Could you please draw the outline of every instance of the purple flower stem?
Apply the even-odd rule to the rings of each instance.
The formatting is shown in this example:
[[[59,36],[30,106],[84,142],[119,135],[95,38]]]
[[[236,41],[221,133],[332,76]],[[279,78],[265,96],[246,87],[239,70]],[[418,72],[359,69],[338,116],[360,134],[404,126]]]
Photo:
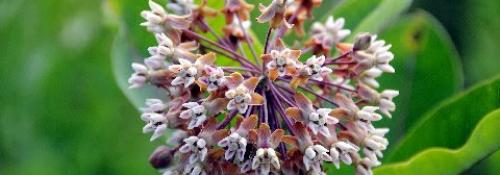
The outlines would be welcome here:
[[[213,31],[213,28],[207,24],[203,19],[202,21],[201,19],[200,24],[207,28],[210,33],[219,41],[223,43],[222,44],[228,47],[230,46],[228,42],[227,44],[226,40],[223,40],[215,31],[214,29]]]
[[[226,114],[226,118],[219,124],[217,128],[220,129],[225,128],[238,113],[238,110],[232,110],[227,116]]]
[[[275,98],[274,100],[270,94],[269,95],[269,90],[266,94],[265,92],[265,96],[267,100],[268,111],[270,112],[268,116],[269,118],[269,124],[272,132],[273,131],[276,129],[277,129],[277,125],[276,116],[275,112],[276,112],[274,108]]]
[[[255,73],[260,73],[259,71],[251,68],[243,67],[223,67],[221,68],[225,71],[232,71],[232,72],[236,71],[240,70],[238,71],[243,71]]]
[[[269,108],[271,112],[270,116],[272,119],[270,120],[271,130],[273,131],[279,128],[281,128],[278,117],[277,117],[275,108],[278,102],[278,99],[274,99],[270,93],[274,93],[272,91],[270,92],[268,92],[266,96],[269,100],[270,99],[272,98]],[[279,146],[279,151],[284,161],[285,160],[287,159],[286,151],[286,147],[284,143],[280,143]]]
[[[243,57],[244,56],[246,58],[248,58],[248,56],[247,56],[241,43],[242,42],[237,42],[237,46],[239,50]],[[259,65],[258,63],[257,65]]]
[[[240,27],[243,32],[245,39],[251,52],[255,62],[256,62],[257,66],[258,65],[260,64],[255,50],[249,36],[247,32],[244,28],[242,22],[242,21],[239,15],[236,15],[237,19],[238,17],[239,25]]]
[[[353,53],[354,52],[350,51],[348,52],[347,52],[338,56],[338,57],[331,59],[333,60],[326,61],[324,65],[330,65],[335,64],[336,60],[347,57],[349,55]]]
[[[272,84],[270,84],[270,87],[273,92],[274,93],[276,94],[281,98],[290,106],[295,106],[295,105],[291,100],[287,98]]]
[[[350,89],[339,84],[334,84],[329,82],[321,81],[310,79],[309,81],[324,85],[331,86],[347,91],[351,92],[355,92],[355,90],[351,89]]]
[[[202,46],[218,54],[222,55],[226,57],[234,60],[239,62],[242,66],[250,68],[255,68],[255,66],[251,66],[249,63],[241,61],[240,59],[236,59],[236,58],[225,53],[216,49],[210,47],[205,45]]]
[[[278,113],[282,116],[283,122],[284,120],[286,124],[293,136],[294,134],[295,136],[292,123],[286,115],[284,111],[284,108],[281,103],[277,102],[278,103],[275,103],[277,107],[278,111],[277,109]],[[276,91],[275,90],[273,94],[272,92],[273,97],[278,100],[279,99],[276,93]]]
[[[245,118],[249,117],[253,112],[255,107],[253,106],[249,106],[249,107],[246,112],[245,114]]]
[[[272,28],[270,26],[268,30],[269,31],[267,31],[265,43],[263,54],[266,54],[268,52],[268,48],[270,40],[270,36],[272,32]]]
[[[225,51],[230,53],[235,56],[230,58],[233,58],[239,60],[240,60],[249,64],[253,67],[258,69],[257,66],[256,66],[246,58],[240,55],[236,52],[222,45],[207,38],[192,31],[188,30],[181,30],[191,36],[209,43],[220,48]]]
[[[286,147],[284,143],[280,143],[279,146],[279,150],[281,154],[283,160],[287,160],[288,158],[286,153],[287,151]]]
[[[338,106],[338,104],[331,100],[319,94],[318,94],[311,89],[310,89],[306,87],[300,86],[300,88],[306,91],[307,91],[312,94],[319,98],[320,98],[336,106]]]
[[[312,50],[312,47],[306,47],[301,49],[302,53],[303,56],[305,54]]]
[[[336,106],[338,106],[335,102],[329,99],[328,98],[316,93],[317,92],[313,92],[315,91],[311,89],[303,86],[299,86],[299,88],[300,88],[319,98],[320,98]],[[289,82],[289,80],[281,78],[278,79],[288,82]],[[338,88],[342,87],[347,90],[351,90],[347,88],[346,88],[342,86],[341,86]],[[278,85],[278,86],[283,88],[283,87]],[[334,85],[333,83],[332,85]]]
[[[264,97],[264,102],[261,106],[259,116],[259,123],[268,123],[268,103],[267,99],[268,100],[265,95],[265,92],[264,88],[258,88],[256,91],[256,92]]]
[[[262,116],[264,116],[264,110],[265,106],[263,104],[259,109],[259,126],[262,122]]]

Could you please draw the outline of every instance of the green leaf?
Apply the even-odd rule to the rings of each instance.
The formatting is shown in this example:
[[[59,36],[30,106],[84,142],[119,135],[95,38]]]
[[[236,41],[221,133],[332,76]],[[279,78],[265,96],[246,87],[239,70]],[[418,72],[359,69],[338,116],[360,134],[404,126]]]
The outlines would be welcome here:
[[[333,15],[335,19],[341,17],[345,18],[345,24],[344,28],[348,29],[353,30],[359,25],[361,21],[374,11],[383,0],[372,0],[368,1],[364,0],[343,0],[336,6],[325,14],[330,14],[322,17],[321,21],[325,21],[331,15]]]
[[[483,118],[477,125],[467,141],[464,145],[457,149],[435,148],[431,148],[421,152],[414,156],[409,160],[401,163],[386,165],[376,169],[374,173],[378,175],[387,174],[403,174],[407,175],[416,174],[430,174],[451,175],[458,174],[467,169],[475,163],[500,149],[500,139],[498,139],[498,132],[497,128],[500,123],[500,109],[498,109],[483,117]],[[438,128],[434,128],[434,133]],[[450,132],[455,130],[446,130]]]
[[[128,78],[133,72],[130,66],[134,62],[142,63],[143,57],[139,55],[136,49],[130,44],[126,34],[125,29],[121,27],[118,34],[115,38],[112,47],[111,56],[113,73],[118,85],[125,95],[132,103],[138,110],[142,106],[147,98],[157,98],[166,97],[165,91],[163,91],[157,88],[146,86],[136,89],[129,89]]]
[[[387,43],[392,44],[391,50],[394,54],[395,58],[391,63],[396,69],[396,74],[386,74],[379,79],[383,89],[396,89],[400,91],[400,96],[394,99],[397,107],[392,119],[385,119],[375,124],[379,127],[389,127],[391,130],[388,134],[389,141],[394,144],[426,111],[445,99],[455,94],[461,89],[463,81],[461,68],[459,59],[454,47],[447,34],[438,22],[428,14],[423,12],[419,12],[403,17],[379,36],[380,39],[384,39]],[[389,148],[388,151],[393,150]]]
[[[407,159],[418,152],[431,147],[442,147],[454,149],[464,144],[465,140],[469,135],[474,127],[486,113],[500,107],[500,76],[491,80],[478,85],[467,91],[445,101],[423,116],[420,120],[393,149],[387,160],[391,162],[401,161]],[[419,91],[422,93],[436,93],[429,91]]]
[[[355,35],[363,32],[378,33],[391,22],[396,19],[403,12],[410,6],[412,0],[383,0],[371,14],[370,14],[361,21],[353,31],[350,39],[354,38]]]
[[[498,48],[498,41],[500,41],[500,26],[500,21],[496,17],[500,16],[500,1],[490,0],[476,0],[470,1],[466,0],[454,1],[419,0],[415,2],[416,8],[426,9],[442,21],[451,35],[463,59],[465,72],[466,85],[472,85],[477,82],[483,80],[488,79],[500,73],[498,66],[500,51]]]
[[[492,155],[477,163],[469,169],[461,174],[475,174],[490,175],[494,175],[498,174],[499,171],[500,173],[500,151],[497,151]]]
[[[467,9],[467,13],[465,13],[464,24],[463,24],[457,28],[465,28],[462,33],[458,34],[460,39],[463,44],[463,52],[464,62],[467,66],[466,73],[469,83],[473,83],[496,75],[500,73],[500,70],[498,66],[499,61],[500,49],[498,49],[498,41],[500,41],[500,33],[497,32],[500,30],[500,22],[497,18],[500,14],[500,1],[481,0],[479,1],[465,1]]]

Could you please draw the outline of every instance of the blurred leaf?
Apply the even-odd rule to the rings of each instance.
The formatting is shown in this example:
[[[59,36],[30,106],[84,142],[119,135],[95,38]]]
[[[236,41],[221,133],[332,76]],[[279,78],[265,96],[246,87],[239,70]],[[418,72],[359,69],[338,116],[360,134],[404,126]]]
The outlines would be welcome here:
[[[422,8],[427,10],[431,13],[444,24],[452,37],[457,47],[459,52],[463,59],[464,66],[466,86],[469,86],[482,80],[488,79],[500,73],[500,69],[498,67],[500,51],[497,44],[500,39],[500,21],[495,17],[500,16],[500,1],[496,0],[466,0],[446,1],[424,0],[416,0],[414,4],[415,8]]]
[[[454,149],[464,144],[472,129],[486,113],[500,107],[500,77],[498,77],[474,87],[467,91],[445,101],[423,116],[420,120],[393,149],[392,154],[388,154],[388,161],[392,162],[401,161],[407,159],[418,152],[431,147],[442,147]],[[497,120],[496,124],[499,124]]]
[[[467,13],[464,13],[463,23],[457,26],[461,32],[458,39],[462,41],[462,54],[464,58],[464,62],[467,66],[465,71],[468,84],[472,84],[475,82],[482,80],[487,79],[500,73],[499,65],[500,61],[499,57],[500,51],[498,44],[500,40],[500,21],[496,17],[500,16],[500,1],[482,0],[477,0],[473,1],[465,1],[466,4],[464,5],[467,9]]]
[[[500,149],[500,139],[498,139],[498,132],[497,128],[500,123],[500,109],[490,113],[482,118],[483,118],[477,125],[467,141],[463,146],[457,149],[435,148],[426,149],[414,156],[409,160],[404,162],[393,164],[385,165],[375,170],[374,174],[403,174],[407,175],[416,174],[429,174],[452,175],[457,174],[467,169],[475,163]]]
[[[350,39],[353,39],[356,34],[367,32],[376,34],[378,33],[391,22],[395,19],[410,6],[412,0],[382,0],[376,9],[375,9],[359,23],[352,33],[355,35],[350,35]],[[351,9],[356,9],[355,7]]]
[[[398,109],[393,113],[394,118],[384,120],[375,124],[379,127],[388,127],[392,130],[388,134],[389,141],[393,143],[406,133],[411,126],[430,108],[431,108],[439,102],[455,94],[461,89],[462,83],[462,74],[458,56],[446,32],[442,29],[441,25],[428,14],[423,12],[419,12],[401,18],[401,19],[381,34],[379,38],[386,40],[388,44],[393,44],[391,50],[394,54],[395,58],[391,63],[396,69],[396,74],[387,74],[379,79],[383,87],[380,89],[395,89],[400,91],[400,96],[394,99]],[[389,148],[388,151],[393,150]]]
[[[143,58],[137,53],[133,47],[131,47],[126,37],[123,27],[119,32],[114,41],[112,45],[112,50],[111,55],[113,72],[118,85],[123,92],[126,96],[138,110],[142,106],[147,98],[157,98],[166,97],[165,91],[153,87],[147,86],[141,88],[135,89],[129,89],[128,86],[129,86],[128,79],[133,72],[130,65],[134,62],[142,63]]]
[[[344,0],[325,14],[331,14],[323,16],[321,21],[325,21],[331,15],[333,15],[335,19],[341,17],[345,18],[345,24],[344,28],[348,29],[353,30],[358,26],[363,19],[373,12],[382,1],[383,0],[372,0],[368,1],[364,0]]]

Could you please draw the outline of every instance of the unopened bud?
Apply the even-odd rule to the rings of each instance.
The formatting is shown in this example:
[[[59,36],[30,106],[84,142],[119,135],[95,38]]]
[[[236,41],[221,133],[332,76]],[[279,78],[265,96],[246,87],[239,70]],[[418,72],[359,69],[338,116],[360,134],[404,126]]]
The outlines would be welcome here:
[[[160,146],[155,149],[155,151],[150,155],[149,160],[150,164],[156,169],[161,169],[165,168],[169,166],[173,160],[174,154],[176,150],[170,148],[166,146]]]
[[[365,33],[357,36],[355,41],[353,49],[356,50],[364,50],[368,49],[371,43],[371,35],[367,33]]]

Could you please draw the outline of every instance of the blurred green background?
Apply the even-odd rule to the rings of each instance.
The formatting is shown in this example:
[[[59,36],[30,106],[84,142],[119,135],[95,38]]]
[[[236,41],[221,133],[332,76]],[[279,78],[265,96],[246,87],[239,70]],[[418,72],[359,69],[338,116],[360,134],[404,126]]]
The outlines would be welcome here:
[[[0,0],[0,175],[61,174],[158,174],[148,165],[147,158],[155,146],[162,143],[148,144],[149,136],[141,133],[142,123],[135,108],[124,95],[117,84],[113,74],[111,55],[113,41],[118,32],[119,20],[125,20],[125,25],[138,25],[130,30],[134,35],[133,42],[154,40],[146,31],[138,26],[140,20],[139,11],[147,8],[147,1],[133,0],[113,1],[91,0],[84,1],[68,0],[41,0],[37,1],[17,0]],[[431,66],[424,63],[402,61],[404,65],[427,73],[423,75],[417,74],[408,81],[430,81],[435,83],[420,87],[409,84],[398,86],[412,90],[401,90],[414,95],[403,95],[399,98],[417,98],[421,94],[431,94],[431,99],[422,99],[415,103],[403,104],[401,111],[419,111],[418,114],[400,112],[407,120],[398,120],[398,115],[393,116],[397,122],[387,124],[395,127],[392,131],[394,140],[403,136],[408,128],[396,127],[401,122],[416,123],[425,112],[447,98],[483,80],[489,79],[500,73],[500,19],[500,1],[482,0],[450,0],[446,1],[416,0],[400,18],[390,22],[381,30],[381,37],[393,42],[397,63],[399,55],[425,57],[428,62],[438,62],[442,65]],[[402,46],[408,43],[401,39],[409,26],[428,26],[438,24],[436,37],[448,38],[447,32],[452,39],[441,45],[430,42],[425,48],[431,50],[444,50],[445,53],[416,51]],[[481,161],[461,172],[465,174],[485,174],[489,172],[498,172],[499,167],[487,161]],[[340,14],[346,13],[359,21],[368,14],[351,7],[338,8]],[[493,86],[492,109],[498,108],[498,86]],[[404,72],[381,81],[407,80]],[[461,137],[466,138],[475,125],[467,125]],[[436,133],[452,133],[456,131],[434,128]],[[499,152],[493,158],[484,155],[483,160],[500,160]],[[450,148],[457,148],[463,142],[452,140]],[[435,29],[431,28],[422,34],[431,38]],[[416,152],[401,152],[405,160]],[[335,6],[348,2],[337,1],[326,2]],[[119,9],[123,17],[116,18],[114,8]],[[418,40],[422,33],[416,32],[413,39]],[[381,1],[364,0],[367,5]],[[148,43],[137,44],[142,51]],[[440,74],[444,79],[433,78],[433,74]],[[347,18],[347,27],[354,27]],[[431,21],[422,22],[422,17]],[[480,117],[490,110],[482,112]]]

